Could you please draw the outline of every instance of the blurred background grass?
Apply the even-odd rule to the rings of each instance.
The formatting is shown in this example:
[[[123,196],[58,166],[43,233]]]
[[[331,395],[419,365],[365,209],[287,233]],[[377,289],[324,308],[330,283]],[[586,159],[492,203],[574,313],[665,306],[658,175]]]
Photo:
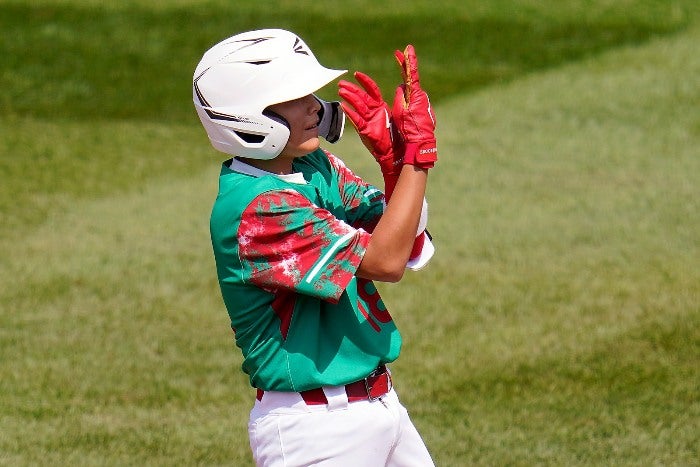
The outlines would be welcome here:
[[[207,230],[221,156],[211,149],[191,107],[190,76],[204,49],[239,30],[279,26],[300,33],[325,66],[370,72],[389,96],[398,78],[391,52],[411,41],[418,49],[423,80],[437,108],[441,161],[430,180],[431,229],[439,250],[429,269],[381,290],[405,337],[404,353],[394,367],[399,391],[439,465],[698,465],[699,454],[700,260],[700,102],[699,9],[696,1],[503,1],[387,2],[351,1],[331,7],[320,2],[126,1],[111,5],[91,0],[0,2],[0,352],[0,463],[8,465],[221,465],[251,465],[244,425],[253,395],[242,373],[216,283]],[[361,175],[379,183],[376,169],[351,130],[333,150]]]

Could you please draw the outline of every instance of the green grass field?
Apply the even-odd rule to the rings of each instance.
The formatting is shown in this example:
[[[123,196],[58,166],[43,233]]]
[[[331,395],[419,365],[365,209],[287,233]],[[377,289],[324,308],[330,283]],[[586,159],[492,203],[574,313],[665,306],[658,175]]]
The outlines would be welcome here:
[[[284,27],[299,32],[326,66],[370,72],[390,96],[399,76],[391,52],[412,41],[418,50],[424,84],[436,106],[440,160],[429,181],[430,229],[438,249],[431,266],[396,285],[380,285],[384,297],[404,336],[404,351],[393,367],[397,389],[439,465],[700,466],[700,8],[696,0],[570,0],[559,2],[519,0],[416,2],[348,0],[342,3],[190,0],[164,1],[126,0],[110,7],[97,0],[0,1],[0,465],[251,465],[245,422],[255,393],[247,384],[219,294],[208,234],[208,218],[222,156],[211,148],[191,106],[191,74],[204,49],[230,34],[255,27]],[[374,163],[350,128],[340,144],[328,147],[371,182],[381,180]]]

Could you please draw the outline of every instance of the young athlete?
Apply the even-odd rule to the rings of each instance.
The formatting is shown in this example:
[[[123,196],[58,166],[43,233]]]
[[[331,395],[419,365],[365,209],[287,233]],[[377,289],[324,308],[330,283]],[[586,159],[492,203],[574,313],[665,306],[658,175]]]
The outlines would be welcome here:
[[[292,32],[274,29],[240,33],[217,44],[204,54],[193,76],[193,102],[213,147],[232,156],[221,168],[219,190],[211,215],[211,236],[221,291],[243,359],[242,367],[258,394],[249,418],[250,446],[258,466],[324,465],[383,466],[433,465],[427,449],[397,397],[387,365],[398,357],[402,338],[372,281],[399,282],[406,268],[420,269],[433,254],[433,246],[425,231],[427,215],[424,199],[428,171],[437,159],[434,116],[425,92],[420,87],[414,47],[395,53],[404,77],[391,108],[383,101],[377,85],[365,74],[354,74],[361,86],[343,80],[338,84],[343,103],[324,101],[312,94],[346,72],[322,67],[306,44]],[[385,193],[359,179],[338,157],[320,148],[319,135],[333,143],[341,137],[346,114],[379,164],[385,180]]]

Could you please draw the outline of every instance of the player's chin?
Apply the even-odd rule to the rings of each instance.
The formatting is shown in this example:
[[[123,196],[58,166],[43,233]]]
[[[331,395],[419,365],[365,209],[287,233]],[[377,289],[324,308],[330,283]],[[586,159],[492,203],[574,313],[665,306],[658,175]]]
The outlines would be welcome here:
[[[315,151],[320,147],[320,140],[317,136],[315,137],[307,138],[300,142],[296,143],[288,142],[288,143],[282,153],[282,155],[295,158],[302,157]]]
[[[300,146],[301,151],[305,154],[311,153],[316,150],[320,147],[320,140],[316,130],[316,134],[307,138]]]

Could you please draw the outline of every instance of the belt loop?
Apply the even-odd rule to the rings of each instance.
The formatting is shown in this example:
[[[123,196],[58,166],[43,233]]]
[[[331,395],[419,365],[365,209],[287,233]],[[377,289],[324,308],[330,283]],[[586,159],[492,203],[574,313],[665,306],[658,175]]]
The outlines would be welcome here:
[[[327,386],[322,388],[324,392],[328,401],[327,407],[329,411],[341,409],[347,409],[348,403],[348,397],[344,386]]]

